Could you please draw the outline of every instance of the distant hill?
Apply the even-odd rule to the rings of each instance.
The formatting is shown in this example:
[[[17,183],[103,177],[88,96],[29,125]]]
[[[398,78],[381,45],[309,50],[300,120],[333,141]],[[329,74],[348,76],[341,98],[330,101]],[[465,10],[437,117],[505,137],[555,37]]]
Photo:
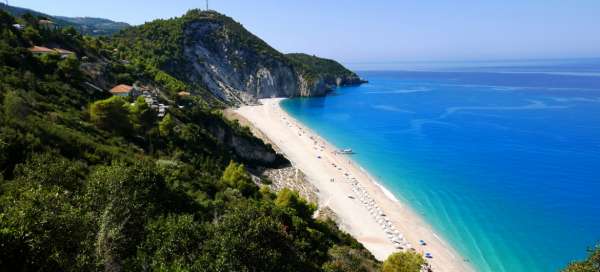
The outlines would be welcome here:
[[[123,29],[130,27],[129,24],[121,22],[115,22],[107,19],[86,17],[74,17],[54,16],[46,14],[30,9],[12,6],[8,6],[4,4],[0,4],[0,8],[14,16],[19,17],[27,13],[37,16],[46,17],[53,20],[57,24],[61,26],[73,26],[84,35],[101,36],[109,36],[114,34]]]

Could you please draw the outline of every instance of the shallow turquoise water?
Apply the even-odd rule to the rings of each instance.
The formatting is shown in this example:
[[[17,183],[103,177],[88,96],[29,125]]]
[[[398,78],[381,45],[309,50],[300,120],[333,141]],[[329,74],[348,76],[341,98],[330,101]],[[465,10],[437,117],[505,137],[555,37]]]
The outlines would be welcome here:
[[[600,240],[600,76],[572,76],[567,66],[550,70],[562,73],[536,73],[533,67],[525,72],[513,70],[495,70],[488,67],[484,72],[471,68],[457,72],[364,72],[360,74],[371,83],[357,87],[340,88],[325,98],[291,99],[282,102],[284,109],[337,146],[352,148],[358,153],[352,158],[374,175],[399,198],[407,202],[480,271],[557,271],[571,260],[584,257],[586,248]]]

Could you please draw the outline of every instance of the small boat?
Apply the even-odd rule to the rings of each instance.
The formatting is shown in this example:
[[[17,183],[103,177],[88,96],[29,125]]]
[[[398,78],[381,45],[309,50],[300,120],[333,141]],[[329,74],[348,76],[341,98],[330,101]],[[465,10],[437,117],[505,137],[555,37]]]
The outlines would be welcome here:
[[[337,151],[337,153],[342,154],[355,154],[353,150],[351,148],[348,148],[344,149]]]

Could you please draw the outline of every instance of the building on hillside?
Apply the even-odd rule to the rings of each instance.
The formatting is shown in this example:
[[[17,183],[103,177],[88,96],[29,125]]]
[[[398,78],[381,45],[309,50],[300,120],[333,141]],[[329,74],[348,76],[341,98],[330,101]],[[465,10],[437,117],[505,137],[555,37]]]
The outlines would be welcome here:
[[[75,53],[71,51],[59,48],[57,48],[51,49],[46,47],[40,46],[34,46],[28,49],[34,55],[41,56],[39,55],[51,54],[55,53],[60,55],[62,59],[72,55],[75,55]]]
[[[15,24],[11,25],[14,26],[12,27],[20,31],[24,29],[25,27],[23,25],[19,24]]]
[[[182,91],[178,93],[178,96],[181,97],[187,97],[191,95],[191,93],[184,91]]]
[[[55,53],[57,52],[52,49],[40,46],[34,46],[31,48],[29,48],[29,51],[34,55],[43,55],[48,54]]]
[[[159,104],[158,111],[158,117],[161,118],[165,117],[167,109],[171,108],[170,107],[170,106],[162,104]]]
[[[123,84],[121,84],[114,87],[109,91],[112,95],[116,96],[127,97],[133,97],[133,98],[137,97],[139,92],[138,92],[136,87]]]

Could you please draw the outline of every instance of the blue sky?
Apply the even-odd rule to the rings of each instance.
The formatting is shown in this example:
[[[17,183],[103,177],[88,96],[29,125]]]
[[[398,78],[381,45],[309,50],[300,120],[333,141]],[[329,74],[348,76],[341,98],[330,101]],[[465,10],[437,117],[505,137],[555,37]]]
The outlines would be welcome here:
[[[600,57],[600,0],[485,0],[449,0],[427,1],[380,0],[368,1],[346,0],[327,1],[319,0],[211,0],[211,7],[234,18],[278,50],[285,52],[303,52],[336,59],[348,64],[367,62],[481,60],[539,58]],[[167,18],[182,15],[187,9],[204,7],[205,0],[192,1],[174,0],[112,0],[92,1],[70,0],[9,0],[10,4],[30,8],[54,15],[102,17],[134,24],[138,24],[158,18]]]

